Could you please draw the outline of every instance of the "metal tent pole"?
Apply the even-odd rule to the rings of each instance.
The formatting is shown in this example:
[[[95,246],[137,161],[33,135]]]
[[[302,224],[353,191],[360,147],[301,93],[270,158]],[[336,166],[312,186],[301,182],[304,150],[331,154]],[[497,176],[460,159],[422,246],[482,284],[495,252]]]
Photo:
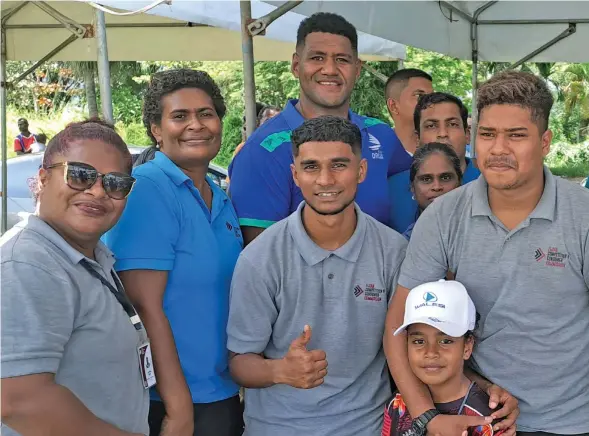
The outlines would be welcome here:
[[[242,44],[243,71],[244,81],[246,132],[246,137],[250,136],[256,128],[257,120],[255,89],[254,65],[253,42],[253,38],[248,28],[251,21],[251,3],[248,1],[240,1],[241,22]]]
[[[97,59],[99,84],[103,118],[110,123],[114,122],[112,100],[110,74],[105,19],[105,15],[103,11],[97,9],[95,12],[96,20]]]
[[[471,116],[471,139],[470,143],[471,147],[471,158],[476,158],[476,133],[478,122],[477,104],[478,72],[478,62],[479,58],[478,47],[478,17],[486,10],[497,2],[497,0],[493,1],[490,1],[481,6],[474,12],[471,23],[471,32],[470,36],[471,40],[472,56],[472,93]]]
[[[6,84],[6,34],[3,26],[2,25],[1,36],[0,73],[0,85],[1,89],[0,94],[0,99],[1,137],[2,179],[1,195],[2,205],[1,228],[0,228],[2,235],[7,229],[7,175],[7,107],[6,95],[7,97]]]
[[[7,168],[7,153],[8,155],[7,145],[7,89],[6,62],[7,58],[6,35],[5,24],[10,18],[25,6],[29,2],[24,2],[5,13],[0,22],[0,119],[1,153],[2,163],[1,167],[2,181],[1,191],[0,195],[2,208],[0,224],[0,231],[2,234],[6,232],[8,225],[8,214],[7,210],[8,206],[7,177],[8,179]]]

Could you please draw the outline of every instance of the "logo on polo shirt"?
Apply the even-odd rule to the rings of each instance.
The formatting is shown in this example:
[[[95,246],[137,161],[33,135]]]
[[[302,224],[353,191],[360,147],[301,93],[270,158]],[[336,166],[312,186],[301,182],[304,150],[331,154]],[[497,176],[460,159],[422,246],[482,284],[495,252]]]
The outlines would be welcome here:
[[[545,258],[545,254],[541,248],[538,248],[535,252],[534,259],[538,262]]]
[[[372,158],[375,159],[384,159],[384,157],[383,153],[381,149],[381,144],[379,140],[373,135],[369,133],[368,134],[368,139],[370,144],[369,147],[372,153]]]
[[[570,257],[568,253],[561,252],[557,247],[549,247],[546,254],[540,247],[535,252],[534,257],[537,263],[546,259],[544,265],[547,266],[561,268],[565,268],[568,258]]]
[[[226,223],[226,226],[229,231],[233,231],[236,238],[240,238],[241,236],[241,232],[239,228],[239,226],[233,226],[228,220]]]
[[[383,297],[382,294],[386,293],[384,289],[376,288],[375,284],[368,284],[363,288],[359,285],[354,286],[354,295],[357,299],[362,295],[364,295],[363,300],[366,301],[375,301],[377,302],[382,301]]]

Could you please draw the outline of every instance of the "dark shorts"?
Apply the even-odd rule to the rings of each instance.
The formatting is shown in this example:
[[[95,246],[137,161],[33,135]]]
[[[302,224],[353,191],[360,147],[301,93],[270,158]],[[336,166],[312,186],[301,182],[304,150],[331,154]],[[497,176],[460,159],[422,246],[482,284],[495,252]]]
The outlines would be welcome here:
[[[228,399],[211,403],[194,404],[194,436],[241,436],[244,430],[243,413],[243,407],[238,395]],[[165,416],[165,408],[163,402],[157,401],[151,401],[150,405],[149,416],[150,436],[159,436],[161,428],[162,422]]]

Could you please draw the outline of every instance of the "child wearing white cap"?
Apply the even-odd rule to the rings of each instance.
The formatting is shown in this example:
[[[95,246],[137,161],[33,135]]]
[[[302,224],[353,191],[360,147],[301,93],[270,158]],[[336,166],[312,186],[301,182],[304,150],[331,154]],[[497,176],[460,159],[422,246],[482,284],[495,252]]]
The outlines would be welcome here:
[[[464,362],[470,358],[474,345],[474,332],[477,322],[477,315],[475,307],[464,286],[460,282],[440,280],[441,281],[423,284],[411,290],[406,301],[404,323],[393,335],[398,335],[407,332],[408,356],[412,372],[429,388],[437,410],[432,413],[460,415],[490,416],[493,411],[488,407],[489,396],[473,382],[464,375]],[[410,416],[401,396],[398,392],[386,408],[382,436],[418,436],[425,435],[425,426]],[[491,424],[483,426],[469,429],[468,436],[491,436],[495,434]]]

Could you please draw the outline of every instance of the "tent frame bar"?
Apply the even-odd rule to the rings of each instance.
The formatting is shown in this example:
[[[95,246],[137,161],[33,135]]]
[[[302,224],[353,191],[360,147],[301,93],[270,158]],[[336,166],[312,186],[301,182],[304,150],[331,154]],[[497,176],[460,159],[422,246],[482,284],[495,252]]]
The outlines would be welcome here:
[[[7,229],[7,210],[8,204],[7,187],[8,183],[7,178],[7,105],[6,58],[7,58],[6,39],[6,31],[5,26],[7,21],[24,7],[29,2],[24,2],[12,9],[6,12],[0,21],[0,103],[1,153],[2,163],[1,167],[2,175],[1,198],[2,210],[0,222],[0,230],[1,234],[5,233]]]
[[[589,19],[570,18],[572,19],[547,19],[525,20],[478,20],[478,25],[507,25],[514,24],[523,25],[546,24],[585,24],[589,23]]]
[[[2,18],[0,26],[1,36],[0,73],[0,84],[1,88],[0,97],[1,148],[2,164],[2,212],[0,222],[0,230],[2,234],[6,232],[8,223],[7,160],[7,117],[6,113],[7,107],[6,95],[7,87],[19,82],[32,72],[44,62],[48,60],[76,40],[93,35],[91,26],[84,26],[67,17],[43,1],[36,2],[24,2],[7,12]],[[58,28],[65,28],[70,31],[72,35],[38,61],[30,68],[10,83],[6,82],[6,59],[7,55],[6,38],[7,21],[28,4],[31,3],[59,22]],[[108,68],[108,60],[105,40],[104,41],[104,50],[101,51],[101,37],[97,38],[99,57],[99,78],[102,93],[105,72],[100,69],[101,61]],[[109,113],[105,111],[106,104],[110,104],[111,109],[108,120],[112,122],[112,105],[110,87],[106,87],[106,94],[101,94],[105,116],[108,117]],[[106,39],[106,33],[103,15],[102,27],[98,19],[97,28],[97,35],[102,31]],[[110,76],[107,69],[108,80],[110,83]]]
[[[509,66],[509,69],[514,69],[521,65],[538,54],[542,52],[551,47],[560,41],[576,33],[576,24],[570,23],[568,28],[564,31],[540,47]]]
[[[257,122],[255,87],[254,63],[253,40],[253,36],[248,26],[252,23],[251,10],[251,2],[242,0],[240,2],[242,50],[244,85],[245,118],[246,130],[246,138],[250,136],[255,130]]]
[[[207,25],[188,22],[183,22],[179,23],[107,23],[105,28],[162,28],[177,27],[181,28],[188,27],[211,27]],[[62,29],[64,25],[56,24],[18,24],[14,25],[7,25],[4,27],[8,30],[13,29]],[[91,28],[91,24],[85,24],[84,27]]]
[[[87,33],[87,28],[74,21],[62,14],[58,11],[43,1],[35,1],[31,3],[33,4],[59,22],[67,29],[75,35],[82,39]]]
[[[254,61],[253,44],[253,37],[257,35],[263,35],[267,27],[273,22],[303,2],[303,0],[292,1],[288,1],[283,4],[264,16],[252,21],[251,12],[251,4],[249,0],[240,0],[241,21],[242,51],[244,86],[245,113],[246,131],[246,139],[252,134],[256,127],[257,123],[255,88]]]
[[[471,56],[472,64],[472,97],[471,114],[472,120],[471,135],[472,157],[476,156],[476,127],[478,123],[478,116],[476,102],[477,98],[478,80],[478,62],[479,58],[478,45],[479,40],[478,27],[484,25],[521,25],[544,24],[568,24],[568,28],[552,39],[540,47],[509,66],[510,70],[518,67],[556,44],[560,41],[576,33],[576,24],[589,23],[589,19],[547,19],[525,20],[520,19],[498,20],[489,20],[479,19],[482,13],[499,1],[495,0],[484,4],[476,10],[472,16],[465,12],[449,1],[439,1],[440,5],[457,14],[470,23]]]
[[[80,38],[76,35],[71,35],[67,39],[54,49],[48,53],[39,60],[28,69],[16,78],[10,82],[9,86],[13,86],[18,83],[22,80],[27,76],[36,70],[39,66],[69,45]]]
[[[95,9],[96,27],[97,61],[98,76],[103,118],[110,123],[114,123],[112,99],[111,83],[110,68],[108,56],[107,38],[105,22],[105,14],[103,10]]]
[[[267,14],[251,22],[248,26],[249,31],[252,36],[256,36],[264,33],[266,29],[271,23],[303,2],[303,0],[296,1],[288,1],[283,4]]]

